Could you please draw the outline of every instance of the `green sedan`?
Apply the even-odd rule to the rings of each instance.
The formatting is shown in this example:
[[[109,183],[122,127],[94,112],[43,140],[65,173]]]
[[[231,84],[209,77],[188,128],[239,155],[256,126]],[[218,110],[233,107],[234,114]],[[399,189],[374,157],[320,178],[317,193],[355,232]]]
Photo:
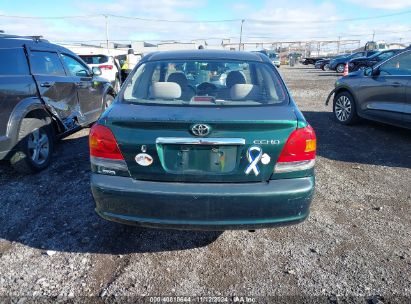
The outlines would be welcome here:
[[[316,153],[316,138],[315,133],[295,104],[278,72],[266,56],[258,53],[227,51],[196,50],[190,51],[156,52],[145,56],[134,69],[123,86],[114,103],[106,110],[90,132],[91,187],[98,215],[108,220],[149,227],[202,230],[253,229],[300,223],[307,218],[315,187],[314,168]]]

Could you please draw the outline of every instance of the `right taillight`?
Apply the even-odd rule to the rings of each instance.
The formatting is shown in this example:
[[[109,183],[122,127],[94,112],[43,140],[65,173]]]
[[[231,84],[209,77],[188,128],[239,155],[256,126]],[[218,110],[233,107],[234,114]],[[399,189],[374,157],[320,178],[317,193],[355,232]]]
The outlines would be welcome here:
[[[98,173],[112,175],[124,175],[125,172],[128,172],[128,169],[122,153],[121,153],[116,140],[113,134],[109,128],[102,125],[95,124],[90,131],[89,139],[90,155],[90,159],[93,171]]]
[[[308,126],[294,130],[289,137],[277,161],[274,171],[276,173],[281,173],[305,170],[311,169],[315,165],[316,149],[316,136],[314,131],[312,127],[308,125]]]

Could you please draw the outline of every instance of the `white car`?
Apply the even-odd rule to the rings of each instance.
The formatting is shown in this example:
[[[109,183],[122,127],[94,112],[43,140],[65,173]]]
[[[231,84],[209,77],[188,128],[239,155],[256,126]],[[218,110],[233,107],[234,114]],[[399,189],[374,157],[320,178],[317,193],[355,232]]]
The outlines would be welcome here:
[[[119,62],[112,56],[105,55],[101,54],[90,54],[88,55],[79,55],[83,60],[90,68],[97,67],[101,69],[102,73],[101,77],[106,79],[110,81],[117,93],[119,91],[121,83],[120,74],[121,68]]]

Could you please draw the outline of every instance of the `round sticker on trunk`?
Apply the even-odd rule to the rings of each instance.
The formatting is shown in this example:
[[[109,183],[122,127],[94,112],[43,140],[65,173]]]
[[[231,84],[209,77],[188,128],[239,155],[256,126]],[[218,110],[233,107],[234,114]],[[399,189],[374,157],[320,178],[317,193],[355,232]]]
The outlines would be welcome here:
[[[265,153],[262,155],[262,156],[261,160],[262,164],[266,165],[269,164],[271,159],[269,155]]]
[[[140,153],[135,156],[135,160],[139,165],[144,166],[148,166],[152,164],[153,162],[153,157],[148,154],[144,153]]]

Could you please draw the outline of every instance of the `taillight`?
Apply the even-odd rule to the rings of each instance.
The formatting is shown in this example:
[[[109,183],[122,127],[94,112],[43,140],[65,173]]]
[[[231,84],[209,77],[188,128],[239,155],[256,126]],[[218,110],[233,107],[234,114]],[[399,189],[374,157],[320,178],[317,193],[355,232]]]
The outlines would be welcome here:
[[[101,65],[98,67],[102,70],[112,70],[113,69],[113,65]]]
[[[307,127],[294,130],[289,137],[277,161],[274,171],[276,173],[280,173],[297,171],[310,169],[314,166],[315,162],[316,152],[316,136],[314,131],[312,127],[308,125]]]
[[[101,125],[96,124],[91,128],[89,137],[90,155],[96,157],[106,158],[109,159],[124,160],[124,158],[120,151],[118,147],[117,142],[113,134],[110,129],[106,127]]]
[[[91,128],[89,137],[90,159],[92,167],[92,171],[102,174],[128,176],[128,169],[124,158],[119,149],[116,139],[110,129],[101,125],[96,124]]]

